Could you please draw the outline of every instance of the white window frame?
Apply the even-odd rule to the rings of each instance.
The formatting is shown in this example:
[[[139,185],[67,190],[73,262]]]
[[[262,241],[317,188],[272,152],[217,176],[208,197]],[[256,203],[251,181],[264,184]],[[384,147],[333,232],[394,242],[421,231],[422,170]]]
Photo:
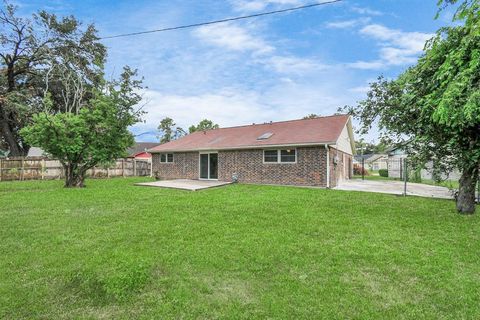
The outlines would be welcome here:
[[[175,159],[174,153],[160,153],[160,163],[174,163]],[[172,161],[168,161],[168,155],[171,154],[172,156]],[[165,161],[162,161],[162,155],[165,155]]]
[[[264,149],[262,155],[263,156],[262,160],[263,164],[296,164],[297,162],[298,155],[297,150],[296,148],[284,148],[282,149]],[[295,152],[295,161],[293,162],[282,162],[281,159],[281,150],[294,150]],[[265,151],[277,151],[277,161],[275,162],[266,162],[265,159]]]

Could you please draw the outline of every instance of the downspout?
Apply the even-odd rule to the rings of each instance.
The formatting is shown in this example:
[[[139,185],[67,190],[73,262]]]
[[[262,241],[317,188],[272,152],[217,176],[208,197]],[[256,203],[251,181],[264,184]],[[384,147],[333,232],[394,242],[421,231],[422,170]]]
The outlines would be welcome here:
[[[329,188],[330,188],[330,164],[329,153],[329,149],[328,144],[325,144],[326,156],[327,161],[326,170],[327,170],[326,175],[326,187]]]

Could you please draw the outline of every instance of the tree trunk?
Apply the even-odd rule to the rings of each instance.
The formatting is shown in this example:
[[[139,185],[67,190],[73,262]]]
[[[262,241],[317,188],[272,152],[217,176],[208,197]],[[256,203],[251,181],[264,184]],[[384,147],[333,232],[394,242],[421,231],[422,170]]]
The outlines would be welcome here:
[[[478,166],[463,170],[461,177],[459,181],[459,190],[456,205],[457,209],[460,214],[474,214],[476,205],[475,204],[475,189],[478,178],[479,170]]]
[[[65,183],[64,187],[67,188],[81,188],[85,187],[84,183],[85,177],[85,172],[82,170],[78,170],[77,166],[74,164],[67,164],[69,165],[64,165],[65,173]]]
[[[10,154],[10,156],[23,156],[25,155],[22,148],[18,143],[13,134],[8,123],[8,120],[3,118],[0,118],[0,131],[6,142],[9,148]]]

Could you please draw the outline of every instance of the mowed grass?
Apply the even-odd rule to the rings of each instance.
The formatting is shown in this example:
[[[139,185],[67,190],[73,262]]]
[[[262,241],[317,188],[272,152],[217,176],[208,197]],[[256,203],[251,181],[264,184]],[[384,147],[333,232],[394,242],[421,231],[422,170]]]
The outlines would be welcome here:
[[[120,179],[88,180],[86,189],[63,189],[61,181],[0,183],[0,318],[13,319],[182,319],[312,319],[316,318],[335,319],[474,319],[480,317],[480,221],[478,216],[459,216],[452,201],[330,190],[270,186],[236,185],[196,192],[133,186],[144,179]]]

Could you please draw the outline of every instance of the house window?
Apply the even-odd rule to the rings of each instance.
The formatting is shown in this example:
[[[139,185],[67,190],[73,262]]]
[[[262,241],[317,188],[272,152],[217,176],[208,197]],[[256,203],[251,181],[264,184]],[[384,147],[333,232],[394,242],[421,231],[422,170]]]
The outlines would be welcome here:
[[[173,153],[161,153],[160,156],[160,162],[163,163],[172,163],[174,162],[174,158]]]
[[[264,150],[264,162],[275,163],[279,162],[278,161],[278,150]]]
[[[281,157],[280,158],[280,162],[296,162],[296,150],[294,149],[289,149],[285,150],[280,150]]]
[[[296,150],[294,149],[282,149],[280,150],[264,150],[264,163],[295,163],[296,161]]]

